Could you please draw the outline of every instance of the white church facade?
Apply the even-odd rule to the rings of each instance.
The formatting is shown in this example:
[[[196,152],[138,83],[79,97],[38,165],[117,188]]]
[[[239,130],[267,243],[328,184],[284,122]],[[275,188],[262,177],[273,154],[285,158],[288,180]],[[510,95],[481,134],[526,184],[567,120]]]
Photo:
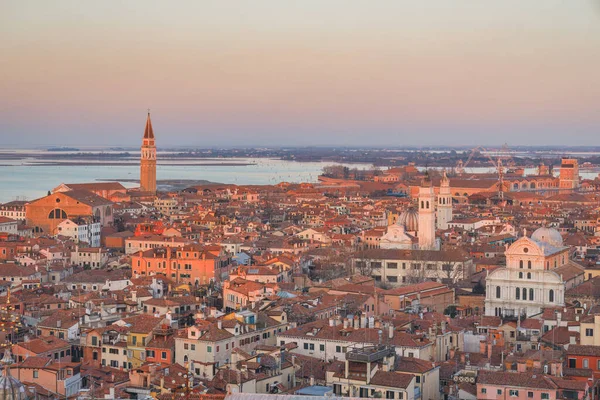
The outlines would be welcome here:
[[[561,307],[565,305],[564,295],[566,290],[583,282],[585,269],[569,259],[569,247],[563,245],[562,238],[558,230],[544,227],[538,229],[529,238],[525,235],[512,244],[505,253],[506,257],[506,267],[493,270],[487,277],[486,284],[485,314],[489,316],[515,317],[521,315],[532,316],[540,313],[545,307]]]

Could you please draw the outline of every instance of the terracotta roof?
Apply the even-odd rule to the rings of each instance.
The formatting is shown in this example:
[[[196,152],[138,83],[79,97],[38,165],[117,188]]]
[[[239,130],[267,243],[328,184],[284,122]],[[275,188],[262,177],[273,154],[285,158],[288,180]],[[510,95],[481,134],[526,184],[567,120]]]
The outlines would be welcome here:
[[[410,374],[400,373],[395,372],[377,371],[373,377],[372,377],[370,382],[372,385],[376,385],[388,387],[402,388],[407,389],[414,378],[414,375]]]

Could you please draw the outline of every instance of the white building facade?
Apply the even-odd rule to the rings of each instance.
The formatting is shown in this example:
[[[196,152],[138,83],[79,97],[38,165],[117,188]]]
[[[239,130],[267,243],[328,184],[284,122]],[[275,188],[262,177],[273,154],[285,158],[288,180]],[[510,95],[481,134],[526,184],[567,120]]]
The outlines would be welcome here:
[[[509,317],[521,315],[531,316],[540,313],[544,307],[562,307],[565,303],[564,298],[565,290],[583,282],[584,274],[583,268],[577,265],[569,260],[569,248],[563,245],[562,238],[559,232],[550,228],[540,228],[533,233],[531,237],[523,236],[511,245],[505,254],[507,264],[506,268],[499,268],[491,272],[486,279],[486,290],[485,313],[489,316],[498,316]]]

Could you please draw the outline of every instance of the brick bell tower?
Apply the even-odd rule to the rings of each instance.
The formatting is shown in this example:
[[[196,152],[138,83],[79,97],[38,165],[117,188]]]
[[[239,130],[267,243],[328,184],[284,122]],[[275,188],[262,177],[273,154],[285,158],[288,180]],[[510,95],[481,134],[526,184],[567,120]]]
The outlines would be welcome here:
[[[156,151],[155,140],[150,116],[150,112],[148,112],[144,135],[141,148],[140,169],[140,191],[156,193]]]

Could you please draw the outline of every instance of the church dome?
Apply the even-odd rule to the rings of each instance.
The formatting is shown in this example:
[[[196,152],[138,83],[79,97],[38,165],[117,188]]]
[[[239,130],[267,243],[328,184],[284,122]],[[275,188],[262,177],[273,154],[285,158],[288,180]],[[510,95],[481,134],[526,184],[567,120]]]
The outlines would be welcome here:
[[[563,247],[563,240],[561,235],[556,229],[552,228],[545,227],[541,227],[534,231],[531,237],[535,241],[548,244],[557,247]]]
[[[10,365],[13,362],[10,349],[8,347],[5,351],[4,356],[0,361],[4,366],[4,370],[0,378],[0,400],[26,400],[30,398],[24,385],[17,379],[12,376],[10,372]]]
[[[400,215],[397,221],[397,224],[405,227],[405,230],[409,232],[418,232],[418,213],[415,209],[411,207],[400,214]]]
[[[28,398],[25,386],[8,372],[9,368],[6,368],[6,372],[0,377],[0,400],[24,400]]]

